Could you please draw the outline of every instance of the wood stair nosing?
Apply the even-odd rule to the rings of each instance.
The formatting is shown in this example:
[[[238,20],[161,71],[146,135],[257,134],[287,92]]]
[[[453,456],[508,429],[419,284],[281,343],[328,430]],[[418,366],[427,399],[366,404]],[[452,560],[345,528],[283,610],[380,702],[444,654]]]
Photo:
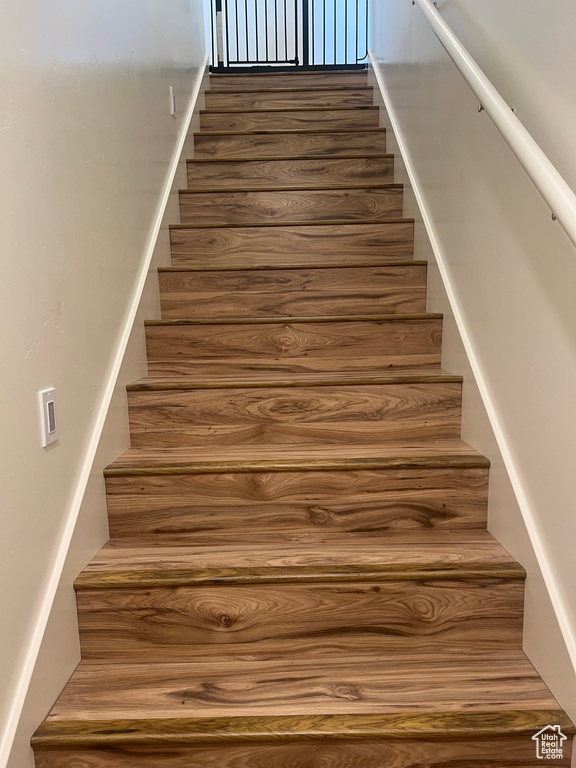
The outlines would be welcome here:
[[[343,157],[339,155],[327,155],[320,158],[314,158],[304,155],[298,157],[288,155],[288,156],[255,157],[247,158],[229,158],[225,157],[221,158],[189,158],[185,161],[189,164],[246,163],[294,161],[324,160],[343,160],[368,159],[372,160],[380,158],[389,159],[394,159],[394,154],[380,152],[372,154],[365,153]]]
[[[431,713],[319,715],[313,718],[297,716],[185,718],[92,720],[70,720],[62,719],[45,721],[33,736],[32,743],[33,747],[50,746],[95,746],[120,744],[143,745],[232,743],[245,740],[250,742],[325,741],[328,737],[339,741],[395,738],[434,739],[511,736],[530,736],[552,722],[559,724],[566,735],[576,734],[576,728],[565,712],[559,709],[511,709],[482,712],[437,712]]]
[[[389,313],[385,314],[338,315],[322,316],[289,316],[246,318],[193,318],[145,320],[145,327],[205,325],[253,325],[283,323],[332,323],[375,322],[399,322],[443,320],[443,313],[402,313],[394,314]]]
[[[463,377],[440,370],[437,372],[431,371],[417,373],[403,372],[396,370],[392,373],[375,374],[369,375],[355,374],[348,376],[336,373],[331,376],[314,376],[309,378],[285,377],[261,377],[257,380],[245,377],[241,377],[224,380],[205,377],[200,380],[184,376],[174,379],[158,377],[147,377],[127,385],[127,391],[161,391],[207,389],[236,388],[287,387],[336,386],[391,385],[407,383],[463,383]]]
[[[258,188],[257,192],[307,192],[320,191],[343,192],[349,190],[397,189],[403,189],[404,185],[401,183],[388,182],[382,183],[377,182],[372,184],[361,184],[340,186],[325,186],[307,187],[301,190],[295,189],[291,187],[287,188],[282,186],[274,186],[262,188]],[[178,194],[184,196],[199,196],[212,193],[233,192],[248,192],[255,191],[250,187],[236,187],[225,190],[217,189],[204,189],[200,190],[187,188],[178,189]],[[225,158],[224,161],[230,160],[235,161],[235,158]]]
[[[490,461],[458,438],[448,438],[439,440],[394,441],[380,445],[339,445],[313,446],[290,445],[222,446],[211,450],[206,448],[131,448],[104,469],[105,477],[155,475],[296,472],[348,472],[352,470],[389,470],[425,468],[452,469],[489,468]]]
[[[352,222],[346,219],[324,220],[301,222],[273,222],[235,223],[227,225],[225,224],[170,224],[168,229],[172,231],[185,230],[210,229],[226,229],[247,228],[290,227],[327,227],[340,226],[353,227],[358,226],[363,227],[368,227],[376,225],[391,225],[395,224],[414,225],[415,221],[414,218],[392,217],[383,219],[376,219],[365,221],[360,220]]]
[[[76,578],[74,585],[76,591],[106,589],[142,589],[196,586],[205,585],[253,585],[351,583],[413,582],[515,580],[524,581],[526,577],[524,569],[517,563],[473,563],[435,564],[431,562],[425,566],[420,564],[353,566],[239,568],[216,568],[162,569],[156,568],[132,570],[85,571]]]
[[[305,93],[321,91],[333,90],[345,92],[350,91],[368,91],[373,92],[373,86],[365,85],[341,85],[333,89],[329,86],[320,86],[292,87],[288,88],[284,87],[272,89],[253,88],[251,89],[213,89],[215,90],[208,89],[207,93],[211,94],[234,95],[239,93],[243,94],[254,93],[273,93],[271,94],[279,93],[283,94],[300,93]]]
[[[282,129],[264,129],[248,131],[244,130],[230,131],[206,130],[202,129],[194,133],[194,138],[213,137],[219,137],[242,136],[255,137],[262,135],[280,136],[284,134],[289,137],[292,137],[294,133],[311,134],[346,134],[350,133],[357,134],[372,133],[379,134],[386,134],[386,127],[360,127],[358,128],[315,128],[286,130]]]
[[[453,455],[449,454],[435,459],[430,457],[404,457],[400,455],[393,459],[375,459],[307,460],[231,461],[188,461],[169,461],[153,463],[139,462],[115,462],[105,468],[104,473],[106,477],[124,477],[150,475],[215,474],[239,473],[302,472],[339,471],[348,472],[352,470],[431,468],[489,468],[489,461],[481,457]]]
[[[253,111],[262,112],[316,112],[345,111],[353,111],[358,110],[367,111],[372,111],[376,114],[379,110],[379,106],[369,105],[343,105],[336,107],[317,106],[293,107],[287,107],[270,109],[270,108],[259,110],[248,110],[249,112]],[[237,110],[213,109],[200,109],[200,115],[207,114],[237,114]]]
[[[228,267],[224,266],[162,266],[158,267],[158,273],[168,273],[172,274],[183,273],[224,272],[241,272],[285,270],[289,271],[335,269],[351,269],[365,267],[383,267],[428,266],[428,260],[401,259],[394,261],[383,261],[379,264],[374,262],[367,263],[347,264],[338,263],[314,264],[308,265],[304,264],[296,266],[290,262],[266,265],[256,267],[241,265]]]

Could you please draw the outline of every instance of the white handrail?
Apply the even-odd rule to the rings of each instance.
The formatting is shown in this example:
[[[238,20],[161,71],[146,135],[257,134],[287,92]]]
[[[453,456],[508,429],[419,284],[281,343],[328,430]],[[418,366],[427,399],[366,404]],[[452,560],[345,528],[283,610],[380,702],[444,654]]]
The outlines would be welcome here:
[[[447,24],[430,0],[412,0],[412,4],[418,5],[440,42],[467,82],[478,99],[480,104],[479,110],[487,113],[552,211],[553,218],[557,219],[574,245],[576,245],[576,195],[542,150]]]

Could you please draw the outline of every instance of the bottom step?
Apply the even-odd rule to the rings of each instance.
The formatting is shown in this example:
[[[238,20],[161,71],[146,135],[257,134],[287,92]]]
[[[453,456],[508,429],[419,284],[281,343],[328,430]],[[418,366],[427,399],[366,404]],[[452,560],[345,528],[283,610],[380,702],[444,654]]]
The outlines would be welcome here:
[[[197,664],[81,664],[50,715],[33,738],[37,768],[153,768],[312,768],[427,768],[453,766],[472,768],[531,768],[540,764],[533,736],[547,726],[560,726],[564,758],[554,760],[554,765],[570,766],[570,735],[576,731],[522,652],[504,651],[496,655],[474,655],[456,660],[447,654],[341,657],[336,660],[302,662],[285,659]]]

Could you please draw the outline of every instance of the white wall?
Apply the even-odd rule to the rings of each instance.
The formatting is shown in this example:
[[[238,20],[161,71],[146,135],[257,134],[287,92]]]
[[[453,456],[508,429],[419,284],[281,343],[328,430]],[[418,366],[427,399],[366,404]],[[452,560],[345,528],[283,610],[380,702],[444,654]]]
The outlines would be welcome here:
[[[525,639],[526,651],[570,715],[576,717],[576,599],[575,516],[576,474],[572,466],[576,431],[576,253],[484,112],[479,115],[474,97],[411,0],[381,0],[373,5],[373,53],[399,143],[405,147],[405,157],[422,215],[433,243],[430,309],[448,309],[444,367],[467,374],[463,436],[493,460],[489,528],[528,570]],[[565,0],[550,5],[533,0],[439,0],[437,7],[571,185],[576,186],[573,80],[576,52],[568,38],[576,20],[576,6]],[[430,251],[419,223],[418,258]],[[495,434],[495,442],[483,411],[485,407]]]
[[[32,673],[32,684],[9,765],[19,768],[32,764],[27,739],[78,661],[72,578],[107,538],[102,467],[128,446],[124,385],[146,372],[141,318],[157,313],[154,275],[147,270],[167,260],[167,235],[165,229],[152,255],[159,226],[192,98],[201,84],[205,58],[202,0],[23,0],[3,7],[0,35],[0,239],[3,267],[0,285],[0,325],[2,332],[1,474],[0,601],[0,766],[6,764]],[[36,392],[48,386],[58,389],[61,441],[47,449],[40,448]],[[144,297],[120,377],[116,378],[144,281]],[[169,115],[169,85],[177,91],[177,117]],[[67,544],[78,514],[80,518],[66,563]],[[178,214],[173,192],[167,203],[173,221]],[[111,397],[112,406],[101,442],[100,436]],[[54,595],[56,600],[47,632],[43,635]]]

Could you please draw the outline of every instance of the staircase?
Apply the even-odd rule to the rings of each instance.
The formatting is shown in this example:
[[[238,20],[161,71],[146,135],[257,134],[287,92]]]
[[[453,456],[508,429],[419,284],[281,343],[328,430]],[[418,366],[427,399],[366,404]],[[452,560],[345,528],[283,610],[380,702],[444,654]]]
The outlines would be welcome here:
[[[441,370],[442,316],[426,312],[426,263],[413,260],[413,221],[402,217],[402,198],[365,72],[213,75],[188,171],[190,188],[181,192],[181,224],[171,229],[173,266],[159,270],[162,319],[146,323],[150,375],[128,387],[132,447],[105,470],[111,539],[76,581],[82,662],[33,740],[38,768],[496,768],[541,766],[532,736],[547,725],[559,725],[567,736],[575,729],[522,652],[524,571],[485,529],[489,461],[460,439],[461,377]],[[556,765],[570,765],[568,740]]]

